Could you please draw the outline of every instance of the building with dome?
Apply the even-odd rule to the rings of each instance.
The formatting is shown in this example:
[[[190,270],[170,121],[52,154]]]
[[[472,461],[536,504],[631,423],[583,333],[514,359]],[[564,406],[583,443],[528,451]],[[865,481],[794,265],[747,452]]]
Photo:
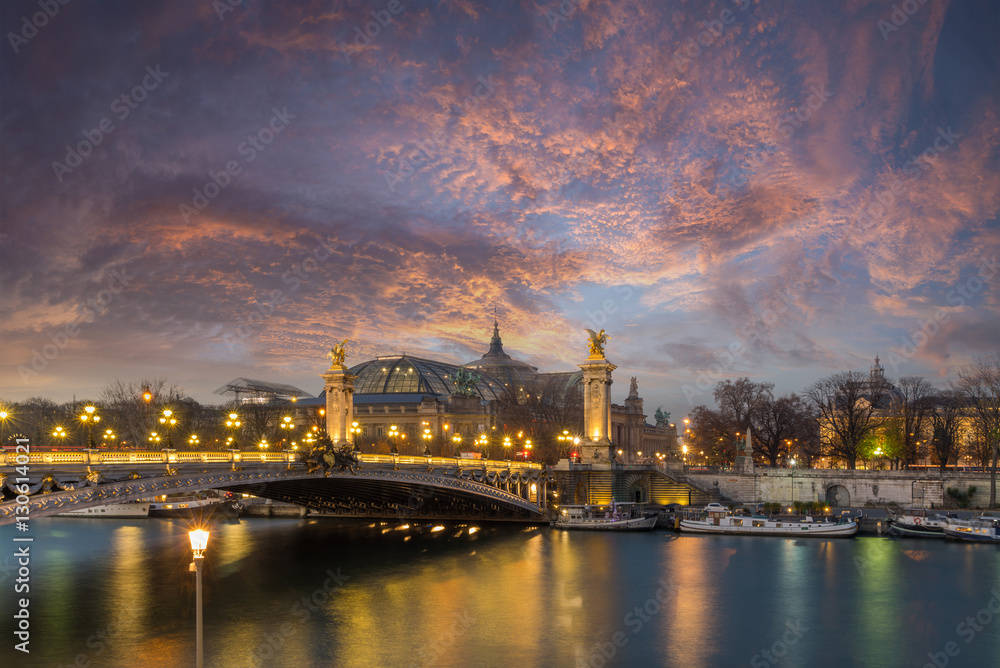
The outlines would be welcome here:
[[[399,445],[423,443],[425,433],[434,454],[450,454],[456,450],[474,451],[473,442],[484,433],[495,435],[505,431],[498,414],[500,403],[533,399],[566,403],[581,402],[582,370],[539,374],[537,367],[512,357],[504,351],[498,324],[496,320],[488,350],[480,359],[459,365],[404,354],[378,357],[350,367],[349,373],[355,376],[353,396],[354,421],[358,423],[358,443],[385,441],[394,425],[399,433]],[[627,459],[643,451],[647,429],[657,439],[656,446],[664,450],[669,443],[663,430],[646,423],[634,382],[625,406],[612,406],[612,430]],[[296,405],[297,418],[321,425],[326,400],[322,392],[319,397],[300,399]],[[474,381],[459,389],[456,385],[456,376],[463,368],[474,373]],[[579,424],[558,425],[575,433],[582,431],[582,410]]]

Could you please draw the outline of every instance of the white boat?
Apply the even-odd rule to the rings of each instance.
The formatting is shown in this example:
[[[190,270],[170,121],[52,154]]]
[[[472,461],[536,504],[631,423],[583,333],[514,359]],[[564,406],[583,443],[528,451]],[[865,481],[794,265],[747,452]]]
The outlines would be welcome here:
[[[642,531],[651,530],[655,525],[657,519],[656,515],[644,517],[641,505],[632,503],[613,503],[607,506],[599,505],[584,505],[564,506],[558,519],[552,522],[553,526],[560,529],[579,530]]]
[[[946,538],[944,530],[952,518],[939,514],[929,514],[927,510],[922,508],[904,508],[900,514],[892,516],[890,523],[889,534],[901,537],[932,538]]]
[[[216,497],[181,496],[183,497],[159,497],[149,504],[149,515],[154,516],[182,516],[191,514],[219,504],[222,500]]]
[[[681,519],[679,528],[683,532],[709,534],[751,535],[795,537],[850,537],[855,535],[859,526],[855,520],[821,521],[815,521],[811,516],[737,516],[720,504],[714,503],[705,507],[698,519]]]
[[[959,520],[953,519],[944,529],[945,536],[950,539],[972,542],[983,542],[1000,544],[1000,520],[990,516],[980,516],[979,518],[968,520]]]
[[[151,503],[147,502],[125,502],[97,506],[81,509],[72,510],[56,514],[59,517],[121,518],[148,518]]]

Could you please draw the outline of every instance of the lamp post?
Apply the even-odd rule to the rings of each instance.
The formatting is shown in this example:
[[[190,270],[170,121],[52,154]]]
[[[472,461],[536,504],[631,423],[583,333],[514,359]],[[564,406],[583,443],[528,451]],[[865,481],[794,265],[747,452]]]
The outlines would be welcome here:
[[[280,428],[283,430],[283,434],[287,432],[289,437],[282,437],[282,443],[287,441],[295,427],[290,416],[284,416],[280,424]]]
[[[398,435],[398,429],[396,425],[390,425],[389,432],[390,441],[391,447],[390,451],[392,455],[398,455],[398,450],[397,446],[396,439]]]
[[[510,437],[504,437],[503,445],[504,449],[504,456],[506,461],[510,461],[510,453],[511,441]]]
[[[527,439],[525,442],[525,450],[524,461],[528,461],[530,457],[533,445],[531,440]]]
[[[172,436],[172,429],[178,422],[171,409],[165,409],[159,421],[167,431],[166,440],[166,449],[173,449]]]
[[[456,459],[460,457],[460,450],[462,438],[461,434],[457,434],[457,433],[453,435],[452,440],[454,444],[455,451],[455,455]]]
[[[189,531],[189,537],[193,554],[193,560],[191,567],[196,574],[196,668],[203,668],[204,664],[203,655],[203,626],[202,603],[202,562],[209,538],[209,532],[201,529]]]
[[[96,409],[93,405],[89,405],[84,408],[84,413],[80,415],[80,419],[87,427],[87,441],[86,445],[88,449],[92,449],[93,447],[92,429],[94,424],[100,421],[101,417],[95,413]]]
[[[64,439],[67,435],[67,433],[62,426],[56,426],[52,434],[57,440],[57,446],[60,442],[64,444]]]
[[[355,450],[359,451],[357,444],[357,440],[361,433],[361,429],[358,422],[354,421],[351,426],[349,432],[351,435],[351,440],[353,447],[354,445]]]
[[[430,443],[433,437],[430,429],[426,427],[423,431],[422,437],[425,446],[424,451],[424,456],[431,456]]]
[[[238,418],[238,414],[234,412],[229,414],[226,423],[226,427],[233,430],[232,435],[228,438],[227,443],[231,448],[238,448],[238,440],[236,439],[237,431],[241,425],[241,423]]]

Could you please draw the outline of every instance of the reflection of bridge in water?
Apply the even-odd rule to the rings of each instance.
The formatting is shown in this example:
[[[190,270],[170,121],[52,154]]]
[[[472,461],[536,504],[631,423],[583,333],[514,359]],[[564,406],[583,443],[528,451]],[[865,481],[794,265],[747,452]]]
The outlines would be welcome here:
[[[544,520],[549,482],[540,464],[437,457],[378,455],[359,455],[360,468],[353,470],[335,468],[310,470],[297,453],[217,452],[33,452],[27,457],[6,453],[0,462],[0,488],[4,491],[0,508],[0,524],[12,524],[21,514],[33,518],[105,504],[139,500],[161,495],[212,489],[250,494],[342,516],[448,520],[497,520],[536,522]],[[28,482],[19,481],[26,469]]]

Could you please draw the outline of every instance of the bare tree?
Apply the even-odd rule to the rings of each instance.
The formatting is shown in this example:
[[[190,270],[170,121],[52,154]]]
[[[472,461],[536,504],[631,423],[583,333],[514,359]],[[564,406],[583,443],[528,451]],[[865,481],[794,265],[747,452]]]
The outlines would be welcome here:
[[[772,467],[777,465],[778,458],[783,454],[788,457],[790,444],[800,437],[807,437],[806,432],[812,427],[807,403],[795,393],[775,400],[770,399],[764,402],[755,413],[753,426],[756,443],[754,447],[755,452],[759,449]]]
[[[746,433],[748,427],[751,426],[754,414],[772,398],[774,383],[756,383],[745,376],[734,381],[726,380],[717,384],[713,394],[722,416],[733,424],[734,432]]]
[[[1000,352],[995,355],[984,358],[969,366],[962,369],[956,382],[956,387],[964,395],[966,403],[974,413],[977,424],[976,428],[987,442],[987,446],[991,451],[990,497],[989,508],[996,508],[996,475],[998,456],[1000,445]]]
[[[897,468],[907,466],[920,457],[919,443],[922,439],[922,434],[930,404],[929,399],[934,390],[933,386],[921,376],[904,376],[899,379],[897,385],[898,392],[891,394],[889,408],[890,428],[894,433],[894,441],[898,441],[899,447],[898,457],[895,451],[891,456]]]
[[[820,437],[825,449],[833,456],[844,460],[849,469],[855,469],[859,453],[859,447],[864,441],[881,423],[876,416],[888,399],[891,386],[882,376],[852,371],[838,373],[818,381],[807,390],[806,395],[813,403],[818,411],[821,422]]]
[[[961,453],[961,443],[960,439],[963,398],[960,392],[949,390],[934,399],[934,406],[928,415],[932,428],[932,437],[930,441],[930,451],[932,458],[938,465],[943,474],[949,463],[956,463]]]
[[[164,404],[179,398],[181,394],[180,388],[175,384],[169,384],[165,377],[132,381],[117,379],[107,384],[98,395],[99,405],[112,415],[119,437],[119,442],[140,448],[148,447],[148,433],[154,431],[158,425],[159,411]]]
[[[582,384],[567,387],[565,380],[557,377],[549,379],[544,383],[526,390],[508,387],[498,401],[497,414],[499,422],[510,432],[520,431],[533,442],[532,455],[536,460],[554,464],[564,454],[558,436],[564,428],[578,434],[583,429],[583,413]]]

